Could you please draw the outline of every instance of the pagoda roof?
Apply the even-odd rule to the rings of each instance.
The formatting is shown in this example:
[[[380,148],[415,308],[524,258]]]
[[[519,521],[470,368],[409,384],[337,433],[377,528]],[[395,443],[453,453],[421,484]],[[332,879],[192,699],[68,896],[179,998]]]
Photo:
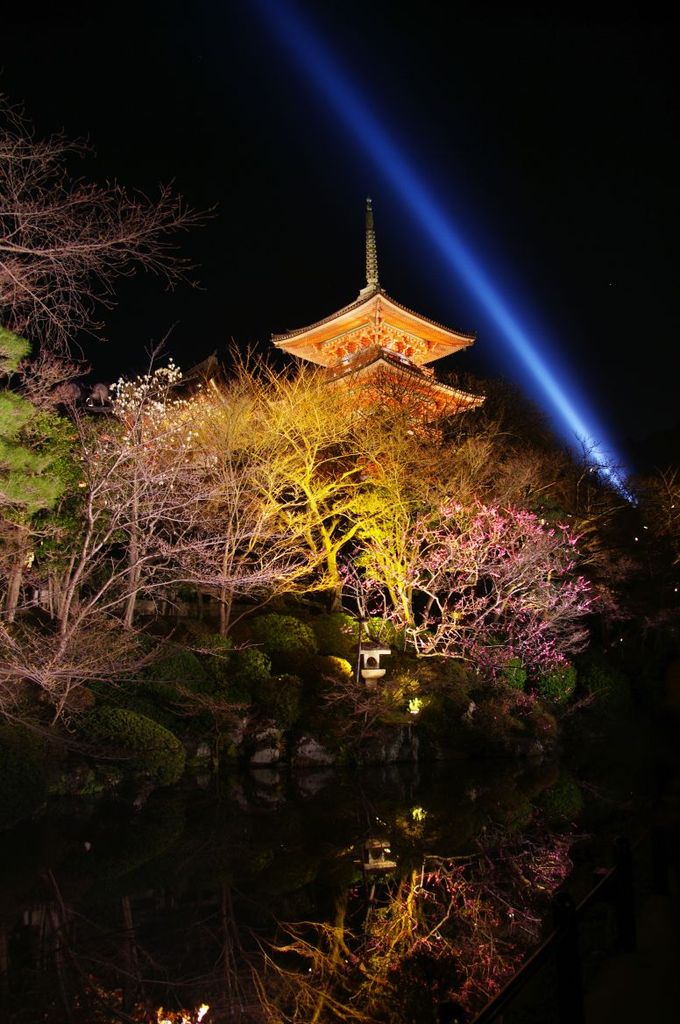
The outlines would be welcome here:
[[[330,369],[328,377],[329,383],[334,383],[352,376],[356,378],[366,375],[371,376],[382,369],[397,375],[407,375],[423,389],[437,393],[447,406],[455,406],[455,410],[479,408],[485,401],[484,395],[477,395],[438,381],[433,375],[433,371],[424,371],[407,359],[385,349],[375,347],[343,363],[337,364]]]
[[[345,334],[365,326],[369,331],[383,321],[392,328],[416,337],[426,344],[427,355],[418,359],[419,363],[429,363],[473,344],[476,335],[461,332],[443,325],[412,310],[393,299],[377,284],[362,290],[356,300],[330,315],[308,326],[271,336],[275,346],[297,356],[325,366],[332,365],[336,360],[330,343]]]

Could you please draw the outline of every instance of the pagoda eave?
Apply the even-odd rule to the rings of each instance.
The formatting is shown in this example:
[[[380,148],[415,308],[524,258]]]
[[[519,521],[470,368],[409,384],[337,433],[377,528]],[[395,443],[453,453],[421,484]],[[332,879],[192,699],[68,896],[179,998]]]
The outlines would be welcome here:
[[[343,365],[333,367],[327,378],[329,385],[342,384],[353,390],[375,390],[383,397],[390,391],[403,385],[405,391],[412,395],[418,395],[436,410],[436,415],[452,414],[480,407],[486,401],[484,396],[476,395],[440,382],[430,375],[432,371],[424,372],[418,367],[403,360],[386,350],[375,349]]]
[[[464,334],[425,318],[394,301],[381,290],[376,289],[331,316],[306,327],[272,337],[273,344],[280,349],[323,366],[329,366],[346,356],[377,345],[407,354],[417,365],[424,365],[442,358],[474,343],[474,335]]]

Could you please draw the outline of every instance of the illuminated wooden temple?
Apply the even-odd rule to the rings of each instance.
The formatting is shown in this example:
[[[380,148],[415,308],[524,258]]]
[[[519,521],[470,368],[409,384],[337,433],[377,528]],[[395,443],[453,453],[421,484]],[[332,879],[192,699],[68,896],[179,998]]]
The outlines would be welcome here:
[[[443,326],[403,306],[388,296],[379,284],[377,254],[372,205],[368,198],[366,213],[366,284],[355,301],[315,324],[271,337],[275,346],[295,356],[326,368],[329,383],[344,386],[359,394],[362,401],[397,401],[406,396],[418,406],[420,415],[428,419],[435,419],[474,408],[482,404],[484,398],[438,382],[429,364],[473,344],[475,337]]]

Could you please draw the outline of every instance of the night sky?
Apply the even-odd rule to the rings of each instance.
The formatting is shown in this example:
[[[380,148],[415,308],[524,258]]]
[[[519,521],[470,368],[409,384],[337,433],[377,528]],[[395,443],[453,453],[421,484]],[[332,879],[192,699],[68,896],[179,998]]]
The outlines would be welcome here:
[[[668,441],[658,435],[677,425],[680,333],[676,249],[680,226],[675,29],[641,5],[620,4],[612,16],[506,4],[301,1],[296,4],[351,74],[358,89],[414,163],[496,282],[509,294],[543,353],[559,352],[622,452],[631,460],[664,461]],[[117,311],[106,315],[105,343],[84,339],[85,352],[100,380],[145,369],[147,348],[171,330],[169,349],[183,368],[234,343],[266,351],[270,334],[313,322],[355,298],[363,282],[363,204],[368,193],[374,200],[382,285],[396,300],[444,323],[479,335],[473,350],[453,358],[450,368],[477,375],[521,377],[498,333],[435,252],[399,196],[339,123],[297,59],[293,61],[272,28],[264,0],[152,2],[59,6],[59,13],[44,13],[34,5],[3,19],[0,91],[23,106],[41,135],[57,130],[89,139],[97,154],[77,165],[76,172],[102,180],[114,178],[149,192],[170,179],[192,206],[216,211],[205,227],[179,240],[201,287],[166,293],[157,281],[140,277],[121,283]]]

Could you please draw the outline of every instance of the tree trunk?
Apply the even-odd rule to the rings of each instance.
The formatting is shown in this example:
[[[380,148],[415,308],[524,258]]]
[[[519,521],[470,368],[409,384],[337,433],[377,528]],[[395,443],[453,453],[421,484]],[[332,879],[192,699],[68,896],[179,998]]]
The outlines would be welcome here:
[[[138,565],[132,568],[129,577],[129,593],[125,605],[124,617],[123,621],[126,628],[130,629],[133,625],[141,573]]]
[[[132,628],[141,573],[139,561],[139,528],[138,524],[139,509],[138,485],[136,475],[133,484],[132,510],[128,544],[128,563],[129,567],[128,584],[128,596],[125,604],[124,621],[125,628]]]
[[[5,617],[7,622],[14,622],[19,601],[23,577],[25,554],[24,550],[19,550],[13,564],[8,577],[7,590],[5,598]]]
[[[20,598],[23,579],[23,574],[27,564],[29,537],[28,533],[20,527],[15,527],[10,541],[8,545],[13,554],[13,558],[7,581],[7,587],[4,604],[6,621],[11,622],[15,620]]]
[[[338,582],[328,590],[327,608],[330,613],[342,611],[342,597],[343,589],[342,582]]]
[[[73,1020],[73,1015],[69,989],[65,950],[66,946],[65,937],[65,927],[66,923],[56,906],[52,904],[49,911],[53,946],[53,954],[58,983],[59,994],[66,1019],[70,1024]]]
[[[220,589],[220,619],[219,632],[220,636],[226,636],[229,628],[234,594],[232,589],[225,582]],[[231,568],[232,553],[228,544],[224,546],[221,570],[223,579],[226,579]]]
[[[233,602],[233,591],[224,585],[220,592],[220,613],[219,636],[226,636],[228,632],[231,619],[231,613]]]
[[[328,608],[329,612],[337,612],[342,610],[342,603],[343,583],[338,569],[337,556],[337,551],[331,546],[329,540],[326,543],[326,564],[330,585],[328,592]]]
[[[141,979],[134,923],[129,896],[122,896],[121,904],[124,927],[123,939],[125,972],[123,979],[123,1009],[124,1013],[130,1013],[134,1005],[135,998],[141,989]]]

